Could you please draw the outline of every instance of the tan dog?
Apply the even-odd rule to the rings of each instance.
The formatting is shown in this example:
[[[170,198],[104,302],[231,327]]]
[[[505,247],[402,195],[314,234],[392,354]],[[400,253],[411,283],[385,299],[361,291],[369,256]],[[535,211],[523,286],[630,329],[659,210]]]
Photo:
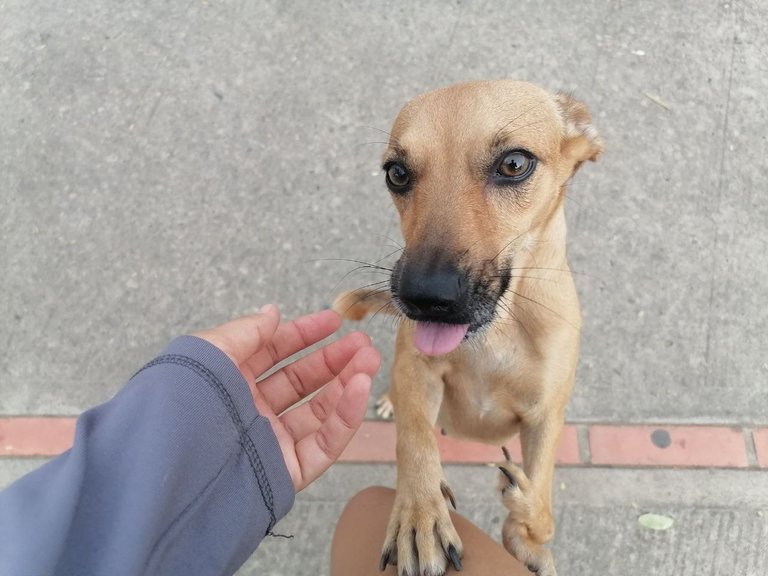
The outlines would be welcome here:
[[[503,542],[507,550],[541,576],[556,575],[551,555],[545,545],[554,533],[551,498],[555,455],[576,370],[581,320],[577,296],[566,258],[566,224],[563,207],[566,183],[584,160],[596,160],[603,148],[585,105],[564,94],[551,94],[531,84],[511,81],[490,81],[460,84],[424,94],[407,103],[396,119],[384,160],[386,181],[400,215],[405,247],[391,274],[391,292],[353,291],[340,296],[334,307],[347,317],[357,319],[384,306],[412,321],[400,322],[390,392],[397,428],[397,493],[381,557],[381,568],[396,563],[400,574],[429,576],[444,575],[449,559],[456,569],[461,569],[462,544],[450,520],[446,499],[454,500],[443,474],[434,431],[436,423],[450,435],[501,446],[520,432],[524,467],[503,464],[500,488],[504,504],[510,511],[503,527]]]

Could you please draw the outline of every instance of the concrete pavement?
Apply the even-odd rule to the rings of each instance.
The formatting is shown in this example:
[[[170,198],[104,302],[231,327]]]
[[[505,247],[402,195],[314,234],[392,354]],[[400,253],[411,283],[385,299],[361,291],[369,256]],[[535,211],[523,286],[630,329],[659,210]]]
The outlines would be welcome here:
[[[423,2],[414,11],[405,3],[354,2],[329,5],[295,2],[155,4],[137,1],[113,4],[87,0],[72,7],[3,0],[0,60],[0,234],[0,341],[5,345],[0,367],[3,414],[73,414],[108,397],[133,370],[175,334],[208,325],[276,300],[289,316],[328,304],[351,265],[333,259],[376,260],[389,252],[398,227],[378,167],[383,135],[398,108],[412,95],[433,87],[471,78],[517,77],[573,92],[590,104],[607,144],[606,156],[577,175],[570,192],[571,252],[586,319],[578,384],[569,414],[570,420],[630,422],[764,423],[768,420],[766,347],[768,267],[764,266],[768,216],[763,196],[766,162],[766,46],[761,26],[768,22],[766,5],[759,1],[678,3],[597,1],[573,7],[568,2],[495,4]],[[389,323],[375,320],[368,327],[385,348],[392,339]],[[370,282],[365,274],[353,274],[341,287]]]

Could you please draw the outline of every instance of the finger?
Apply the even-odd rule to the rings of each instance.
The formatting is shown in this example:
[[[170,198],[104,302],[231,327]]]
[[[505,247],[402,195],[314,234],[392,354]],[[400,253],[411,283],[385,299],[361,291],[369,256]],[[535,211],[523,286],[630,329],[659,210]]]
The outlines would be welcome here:
[[[279,414],[335,378],[347,365],[359,350],[366,347],[370,348],[370,337],[360,332],[354,332],[284,367],[257,384],[258,391],[275,412]],[[380,360],[376,351],[372,349],[365,357],[370,361],[360,370],[373,375],[378,368]]]
[[[341,317],[335,312],[331,310],[326,310],[303,316],[289,322],[282,323],[277,330],[269,345],[265,346],[263,350],[247,359],[246,365],[256,377],[273,367],[277,363],[333,334],[341,325]]]
[[[275,305],[266,305],[257,314],[236,319],[214,328],[196,333],[194,335],[207,341],[221,350],[238,366],[271,342],[279,325],[280,313]]]
[[[359,350],[337,377],[323,387],[321,391],[308,402],[302,404],[284,413],[280,418],[284,426],[290,433],[294,441],[299,441],[308,435],[316,431],[329,416],[334,413],[346,387],[351,379],[358,374],[365,374],[372,378],[380,363],[380,354],[370,346]]]
[[[300,440],[296,445],[296,453],[301,471],[301,481],[296,490],[301,490],[313,481],[333,463],[337,460],[363,421],[371,386],[371,378],[365,374],[357,374],[347,384],[334,412],[327,418],[316,432]]]

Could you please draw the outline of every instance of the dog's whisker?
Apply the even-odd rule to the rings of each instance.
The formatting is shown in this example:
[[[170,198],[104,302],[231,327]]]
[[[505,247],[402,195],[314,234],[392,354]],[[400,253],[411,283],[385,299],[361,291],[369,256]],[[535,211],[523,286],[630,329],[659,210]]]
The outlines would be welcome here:
[[[509,292],[520,298],[521,298],[539,306],[558,317],[560,319],[574,329],[578,331],[580,329],[572,323],[561,314],[557,311],[546,305],[534,299],[516,292],[513,290],[509,290]]]
[[[502,137],[502,132],[521,118],[533,110],[542,105],[542,102],[539,102],[523,111],[514,118],[508,122],[504,125],[496,132],[492,141],[495,148],[501,143]]]
[[[385,274],[388,279],[392,271],[392,269],[385,266],[380,266],[379,263],[389,258],[400,250],[394,250],[394,251],[386,255],[372,263],[361,263],[361,265],[356,267],[344,274],[340,280],[336,284],[334,288],[335,289],[348,277],[352,274],[361,270],[370,274]]]
[[[368,268],[372,268],[384,271],[392,272],[392,269],[384,266],[381,266],[376,263],[371,263],[359,260],[346,258],[324,258],[318,259],[311,260],[316,262],[320,261],[335,262],[343,262],[359,264],[361,267]]]
[[[504,245],[494,257],[489,260],[491,264],[495,262],[499,257],[503,253],[515,242],[530,231],[529,229],[519,234],[509,242]]]
[[[371,323],[378,314],[386,310],[388,310],[391,314],[395,314],[399,313],[391,302],[387,302],[377,309],[370,317],[366,326],[369,327]]]
[[[394,314],[389,316],[391,324],[390,325],[390,329],[394,331],[394,330],[398,329],[400,324],[407,320],[399,314]]]
[[[512,310],[509,305],[522,309],[519,304],[513,301],[509,301],[503,296],[499,301],[500,306],[508,313],[511,318],[525,333],[530,344],[536,352],[539,355],[541,352],[535,340],[525,324]]]
[[[363,287],[358,289],[351,292],[353,294],[360,292],[363,292],[363,295],[354,303],[358,303],[370,298],[374,298],[389,291],[388,290],[388,285],[384,285],[380,288],[370,290]]]
[[[593,275],[583,272],[576,271],[570,270],[566,268],[552,268],[546,267],[529,266],[525,267],[511,267],[498,270],[501,273],[508,272],[510,273],[514,271],[523,270],[536,270],[547,271],[560,272],[566,274],[576,275],[583,276],[591,278],[600,279]]]
[[[457,259],[460,261],[465,256],[478,244],[484,240],[480,238],[473,242],[459,255]]]
[[[378,286],[385,291],[388,287],[389,282],[390,281],[386,280],[379,281],[367,284],[352,290],[351,291],[352,294],[359,292]]]
[[[497,304],[502,310],[506,312],[511,320],[522,328],[527,334],[527,329],[520,318],[515,314],[510,305],[514,306],[519,307],[516,303],[507,301],[506,299],[502,297],[499,300]]]
[[[517,131],[521,129],[545,122],[545,120],[538,120],[517,127],[504,133],[502,136],[507,137]]]
[[[382,268],[386,270],[390,270],[388,268],[382,267],[374,263],[354,259],[344,258],[320,258],[311,260],[311,262],[340,262],[358,264],[362,268]]]
[[[501,274],[497,275],[491,275],[487,278],[494,279],[502,279],[507,278],[511,279],[532,280],[538,280],[552,282],[557,282],[559,281],[553,278],[542,277],[523,275],[514,275]]]
[[[385,274],[389,277],[389,274],[383,271],[375,269],[370,269],[366,266],[361,265],[354,268],[345,273],[336,283],[333,288],[333,292],[337,290],[344,280],[356,272],[361,271],[370,274]],[[388,282],[388,280],[384,280],[381,282]]]
[[[350,272],[354,272],[361,271],[370,274],[390,274],[389,270],[383,269],[379,267],[374,266],[370,265],[361,265],[353,268]]]
[[[359,146],[372,145],[384,145],[384,146],[388,145],[388,142],[382,141],[365,141],[367,142],[362,142],[356,145],[359,147]]]
[[[393,144],[399,147],[402,147],[397,139],[393,137],[391,133],[387,131],[373,126],[367,125],[361,125],[362,127],[370,129],[381,133],[387,136],[390,140],[385,144]]]
[[[405,248],[401,243],[392,238],[388,235],[385,235],[386,239],[393,243],[396,246],[402,250],[406,249]]]
[[[399,242],[387,234],[377,234],[375,236],[381,239],[385,239],[391,242],[394,246],[400,250],[404,250],[405,247]],[[398,251],[396,250],[392,254],[396,253]]]
[[[578,208],[584,208],[584,207],[582,202],[577,200],[571,196],[571,194],[567,192],[563,194],[563,197],[571,202],[576,204]]]
[[[374,298],[382,294],[386,294],[388,291],[388,286],[384,286],[384,287],[372,290],[364,287],[358,289],[350,292],[351,295],[362,292],[362,295],[349,304],[342,312],[342,316],[346,315],[351,310],[363,302],[369,299]],[[384,306],[389,305],[388,301]]]
[[[394,250],[384,256],[378,260],[375,261],[376,265],[377,264],[393,256],[399,252],[400,252],[404,251],[404,247],[396,245]]]
[[[389,137],[391,137],[391,133],[383,129],[376,127],[368,125],[361,125],[361,127],[370,129],[376,131],[377,131]]]

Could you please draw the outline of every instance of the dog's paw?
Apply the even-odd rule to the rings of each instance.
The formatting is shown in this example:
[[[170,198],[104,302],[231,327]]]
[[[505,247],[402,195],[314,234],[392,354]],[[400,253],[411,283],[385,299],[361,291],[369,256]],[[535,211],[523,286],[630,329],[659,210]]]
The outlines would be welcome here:
[[[499,466],[500,472],[498,488],[500,492],[502,503],[510,511],[502,529],[502,542],[507,551],[528,567],[530,571],[540,576],[557,576],[551,552],[543,545],[551,539],[554,531],[552,516],[544,501],[534,492],[531,482],[523,470],[508,462]]]
[[[537,576],[557,576],[553,558],[550,551],[545,547],[535,544],[524,534],[520,524],[516,523],[508,525],[505,522],[505,526],[502,532],[502,542],[506,550],[527,567],[529,571]]]
[[[500,473],[498,488],[500,492],[502,502],[509,511],[509,518],[520,524],[524,525],[532,540],[538,544],[544,544],[552,538],[554,530],[554,526],[551,512],[544,500],[536,491],[530,480],[521,468],[513,464],[507,462],[499,466]]]
[[[461,571],[462,544],[450,518],[444,494],[450,494],[450,490],[444,482],[440,488],[426,496],[411,497],[398,490],[388,526],[380,562],[380,569],[384,570],[388,564],[397,564],[398,576],[444,576],[450,563],[457,571]]]
[[[384,393],[376,402],[375,407],[375,411],[378,417],[383,420],[392,420],[394,417],[394,407],[388,393]]]

